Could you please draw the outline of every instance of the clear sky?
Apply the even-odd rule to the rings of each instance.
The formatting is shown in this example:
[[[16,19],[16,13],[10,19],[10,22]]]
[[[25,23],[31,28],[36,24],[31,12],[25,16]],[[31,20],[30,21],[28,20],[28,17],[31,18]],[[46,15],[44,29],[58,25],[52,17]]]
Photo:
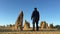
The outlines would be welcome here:
[[[53,23],[53,25],[60,25],[60,0],[0,0],[0,25],[15,24],[17,18],[20,11],[23,10],[23,13],[24,13],[24,20],[27,20],[30,23],[30,26],[32,26],[32,20],[31,20],[31,15],[34,9],[34,7],[37,7],[38,10],[40,14],[40,20],[39,20],[39,24],[41,21],[46,21],[49,24]],[[40,25],[40,24],[39,25]]]

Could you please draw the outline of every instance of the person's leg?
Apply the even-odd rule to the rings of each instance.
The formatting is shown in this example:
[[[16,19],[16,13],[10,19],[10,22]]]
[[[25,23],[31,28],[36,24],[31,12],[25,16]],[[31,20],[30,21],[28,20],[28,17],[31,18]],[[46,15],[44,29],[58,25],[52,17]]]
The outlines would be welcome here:
[[[36,30],[38,31],[39,30],[38,25],[38,20],[36,23]]]
[[[35,22],[33,20],[33,32],[35,29]]]

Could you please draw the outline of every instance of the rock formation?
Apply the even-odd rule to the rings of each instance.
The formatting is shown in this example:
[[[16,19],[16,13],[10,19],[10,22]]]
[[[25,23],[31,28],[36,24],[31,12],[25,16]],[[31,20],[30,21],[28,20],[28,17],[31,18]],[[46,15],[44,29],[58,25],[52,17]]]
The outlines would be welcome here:
[[[30,27],[30,23],[25,20],[24,26],[23,30],[28,30]]]
[[[15,24],[15,25],[16,30],[20,30],[19,31],[23,29],[22,27],[23,23],[23,11],[21,11],[19,15]]]
[[[53,24],[50,24],[50,27],[51,29],[54,28]]]
[[[48,28],[48,24],[44,21],[43,20],[40,24],[41,29],[46,28]]]

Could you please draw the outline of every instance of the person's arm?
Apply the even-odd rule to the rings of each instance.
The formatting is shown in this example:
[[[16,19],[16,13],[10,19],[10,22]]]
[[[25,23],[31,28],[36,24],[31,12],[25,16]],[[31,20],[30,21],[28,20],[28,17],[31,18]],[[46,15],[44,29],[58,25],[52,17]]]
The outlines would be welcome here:
[[[38,14],[38,21],[40,17],[39,11]]]
[[[31,17],[31,21],[32,19],[34,14],[34,10]]]

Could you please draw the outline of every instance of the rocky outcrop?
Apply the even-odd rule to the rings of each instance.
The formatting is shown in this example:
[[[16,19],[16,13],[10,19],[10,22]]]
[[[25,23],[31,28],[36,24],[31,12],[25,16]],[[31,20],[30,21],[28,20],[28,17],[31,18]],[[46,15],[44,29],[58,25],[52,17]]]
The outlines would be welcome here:
[[[44,21],[43,20],[40,24],[41,29],[46,28],[48,28],[48,24]]]
[[[29,30],[30,28],[30,23],[25,20],[25,21],[24,25],[23,30]]]
[[[23,11],[21,11],[16,21],[15,25],[15,29],[20,31],[20,30],[24,29],[22,28],[23,22]]]

